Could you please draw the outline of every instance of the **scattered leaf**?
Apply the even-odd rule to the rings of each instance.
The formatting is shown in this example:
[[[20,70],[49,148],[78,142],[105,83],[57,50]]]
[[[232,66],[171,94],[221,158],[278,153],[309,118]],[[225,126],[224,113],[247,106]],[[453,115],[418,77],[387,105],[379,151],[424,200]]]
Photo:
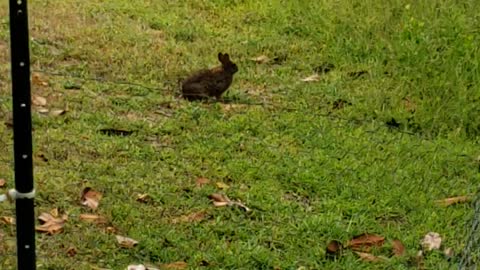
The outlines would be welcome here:
[[[189,266],[188,265],[186,262],[180,261],[179,262],[175,262],[167,264],[163,264],[161,265],[161,269],[171,269],[176,270],[181,269],[185,269]]]
[[[178,217],[174,218],[172,221],[173,224],[182,223],[197,222],[202,220],[205,219],[206,214],[202,211],[200,212],[196,212]]]
[[[80,220],[82,220],[88,222],[99,224],[103,224],[107,223],[107,219],[105,217],[93,214],[80,214],[79,216]]]
[[[0,188],[6,187],[6,180],[2,178],[0,178]]]
[[[146,193],[142,194],[138,194],[136,200],[137,201],[143,203],[148,203],[151,199],[150,195],[149,195]]]
[[[306,82],[313,82],[318,81],[320,80],[320,76],[318,74],[314,74],[312,75],[301,80],[301,81]]]
[[[262,64],[266,63],[270,61],[270,58],[269,57],[264,55],[260,55],[260,56],[252,58],[250,59],[253,61],[257,63],[258,64]]]
[[[74,247],[72,246],[68,248],[66,252],[69,257],[74,257],[77,253],[77,249]]]
[[[230,188],[230,186],[222,182],[216,182],[217,189],[218,188],[222,190],[225,190],[229,188]]]
[[[42,114],[47,114],[49,113],[49,109],[48,109],[44,107],[39,107],[35,110],[38,112]]]
[[[446,248],[444,251],[444,255],[448,258],[452,258],[454,256],[454,252],[453,248],[449,247],[450,248]]]
[[[102,194],[96,191],[89,187],[86,187],[82,192],[81,201],[82,205],[84,205],[94,210],[98,208],[99,204],[100,199],[101,201],[102,195]]]
[[[347,243],[347,247],[351,248],[352,250],[363,251],[368,251],[373,247],[381,247],[384,243],[385,238],[382,236],[371,234],[366,233],[354,237],[354,238]]]
[[[60,215],[59,214],[58,208],[52,208],[54,209],[50,210],[49,214],[50,212],[50,216],[51,215],[56,218]]]
[[[460,203],[465,203],[470,201],[472,197],[468,196],[458,196],[456,197],[452,197],[440,200],[436,200],[435,203],[440,206],[444,206],[444,207]]]
[[[131,248],[135,247],[138,243],[138,241],[134,240],[134,239],[118,235],[116,235],[117,242],[118,242],[121,247],[127,248]]]
[[[7,225],[11,225],[15,224],[15,218],[13,217],[6,216],[2,216],[1,218],[0,216],[0,221],[5,224]]]
[[[66,214],[59,218],[53,216],[52,214],[48,213],[42,213],[38,218],[43,224],[39,226],[36,226],[36,231],[44,233],[51,234],[49,235],[57,234],[63,231],[63,228],[67,218]]]
[[[378,262],[387,261],[387,259],[383,257],[376,256],[372,254],[363,252],[354,251],[363,261],[374,262]]]
[[[226,195],[220,194],[215,194],[217,193],[209,195],[209,199],[211,199],[212,200],[214,205],[218,207],[224,206],[231,205],[232,202],[230,200]]]
[[[214,205],[218,207],[224,206],[228,206],[235,205],[243,209],[247,212],[249,212],[252,210],[243,204],[244,203],[239,202],[231,201],[226,195],[214,193],[214,194],[209,195],[209,197],[213,202]]]
[[[53,109],[55,110],[51,110],[50,113],[51,116],[60,116],[66,114],[67,110],[65,109]]]
[[[403,244],[400,240],[393,240],[392,244],[393,252],[394,256],[395,256],[399,257],[404,255],[405,253],[405,248]]]
[[[113,234],[117,233],[118,232],[117,228],[116,228],[112,226],[109,226],[105,229],[106,233]]]
[[[144,265],[140,264],[141,265],[129,265],[127,268],[127,270],[147,270],[147,269]]]
[[[31,99],[32,104],[36,106],[46,106],[47,104],[47,99],[44,97],[36,95],[33,95]]]
[[[428,251],[441,249],[440,248],[442,240],[439,234],[435,232],[430,232],[425,235],[426,236],[422,239],[421,243],[423,250]]]
[[[32,76],[32,83],[33,85],[42,86],[48,86],[48,82],[45,81],[39,73],[33,73]]]
[[[210,183],[210,180],[206,178],[202,177],[200,177],[196,179],[196,186],[198,187],[202,187],[202,186]]]
[[[326,253],[328,256],[337,257],[341,254],[342,248],[343,248],[341,243],[339,241],[333,240],[327,245],[326,252]]]

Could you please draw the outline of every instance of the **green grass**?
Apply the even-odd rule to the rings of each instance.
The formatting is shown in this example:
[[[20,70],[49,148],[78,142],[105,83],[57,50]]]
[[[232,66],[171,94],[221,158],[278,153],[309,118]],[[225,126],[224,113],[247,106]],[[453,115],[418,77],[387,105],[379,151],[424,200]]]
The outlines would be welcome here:
[[[35,157],[35,169],[37,214],[55,208],[68,213],[69,219],[63,233],[53,236],[37,235],[39,269],[125,269],[128,264],[139,263],[161,264],[184,260],[191,268],[244,269],[415,269],[409,262],[424,235],[432,230],[443,236],[443,247],[452,247],[458,255],[466,244],[466,230],[473,211],[469,203],[446,208],[435,205],[434,200],[475,193],[480,183],[477,160],[480,129],[479,8],[477,1],[297,1],[254,1],[250,0],[180,1],[37,1],[30,2],[31,56],[32,69],[105,80],[105,82],[39,73],[48,86],[33,85],[33,93],[47,98],[49,108],[68,108],[67,114],[55,117],[33,112],[35,155],[44,154],[48,162]],[[195,69],[216,65],[217,52],[228,52],[240,68],[226,97],[238,104],[186,102],[178,98],[178,81]],[[408,255],[381,263],[365,263],[348,251],[339,261],[326,258],[325,247],[330,240],[346,241],[363,232],[381,234],[389,240],[399,239],[405,244]],[[139,240],[139,245],[131,250],[118,247],[114,235],[106,232],[105,228],[80,221],[78,215],[90,211],[80,205],[80,193],[87,185],[104,194],[97,213],[107,217],[118,233]],[[9,69],[7,3],[0,3],[0,114],[5,120],[11,108]],[[0,124],[0,178],[7,178],[12,188],[12,130]],[[225,192],[231,199],[240,200],[253,209],[250,214],[236,208],[214,208],[207,195],[216,192]],[[460,256],[448,261],[438,252],[425,258],[425,269],[453,269]],[[1,267],[6,269],[15,261],[13,243],[0,241]],[[300,81],[325,64],[333,64],[335,68],[314,83]],[[175,218],[202,211],[206,213],[205,219],[198,222],[172,223]],[[130,136],[108,136],[98,131],[104,127],[136,131]],[[278,63],[257,64],[250,59],[261,55],[281,59]],[[13,240],[12,225],[0,225],[0,235]],[[13,216],[13,205],[2,204],[0,216]],[[148,204],[137,203],[136,194],[148,193],[152,199]],[[198,177],[207,177],[213,183],[200,188],[194,186]],[[214,182],[224,182],[231,187],[226,191],[219,191]],[[332,104],[343,99],[351,104],[339,109]],[[65,251],[72,245],[79,252],[70,258]],[[127,81],[151,87],[105,83]],[[366,71],[357,79],[348,73]],[[64,89],[69,85],[78,85],[80,89]],[[388,123],[397,122],[397,128],[388,127]]]

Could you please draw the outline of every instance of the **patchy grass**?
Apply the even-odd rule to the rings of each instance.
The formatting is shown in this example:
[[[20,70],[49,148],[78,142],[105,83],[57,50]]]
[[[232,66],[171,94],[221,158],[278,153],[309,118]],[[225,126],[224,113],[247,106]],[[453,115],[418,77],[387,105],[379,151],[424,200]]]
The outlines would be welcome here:
[[[465,229],[473,211],[469,204],[445,208],[436,206],[434,200],[475,193],[479,184],[477,156],[480,121],[478,117],[480,45],[478,6],[475,1],[364,1],[304,1],[300,4],[286,1],[125,1],[68,1],[31,1],[30,8],[32,67],[39,79],[33,86],[33,94],[47,98],[48,109],[69,109],[64,116],[47,116],[34,111],[35,169],[37,214],[56,208],[70,216],[62,233],[53,236],[38,235],[38,269],[91,269],[95,267],[123,269],[130,263],[163,264],[185,260],[191,268],[236,269],[407,269],[414,266],[408,259],[416,253],[421,238],[430,231],[441,233],[444,247],[453,247],[457,255],[465,245]],[[241,68],[226,96],[233,104],[188,102],[178,99],[178,80],[193,70],[216,64],[216,53],[227,51]],[[328,259],[324,249],[330,240],[346,241],[363,232],[380,234],[391,240],[400,239],[407,248],[407,256],[375,264],[361,261],[349,251],[339,260]],[[91,212],[80,204],[80,193],[87,185],[104,194],[96,213],[106,217],[117,233],[139,240],[138,246],[132,249],[121,249],[106,228],[80,221],[79,214]],[[6,119],[11,107],[9,82],[7,5],[4,1],[0,6],[0,116]],[[0,145],[4,151],[0,158],[0,178],[12,179],[11,129],[0,125]],[[232,200],[240,200],[254,210],[248,214],[237,208],[214,208],[207,195],[224,191]],[[425,258],[426,269],[451,269],[458,261],[458,256],[449,262],[438,252]],[[0,243],[2,269],[15,262],[13,243],[9,240]],[[110,136],[99,131],[107,128],[134,131],[130,136]],[[330,66],[331,72],[320,74],[319,81],[308,83],[300,80]],[[13,239],[12,225],[0,225],[0,238]],[[275,60],[259,65],[250,59],[261,55]],[[3,203],[0,207],[1,215],[13,215],[13,207]],[[148,204],[137,202],[136,195],[146,193],[152,198]],[[202,187],[196,186],[197,177],[207,177],[212,182]],[[229,186],[228,190],[219,191],[216,182],[223,182]],[[77,254],[69,256],[68,247],[75,247]],[[126,81],[151,87],[118,83]],[[71,74],[65,78],[51,73]]]

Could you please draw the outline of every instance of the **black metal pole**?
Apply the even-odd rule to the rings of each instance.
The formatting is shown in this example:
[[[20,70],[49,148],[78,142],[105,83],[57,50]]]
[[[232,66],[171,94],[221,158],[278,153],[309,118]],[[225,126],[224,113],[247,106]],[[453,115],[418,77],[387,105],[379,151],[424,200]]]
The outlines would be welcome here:
[[[34,191],[32,154],[32,145],[30,75],[29,37],[28,26],[27,0],[10,0],[9,4],[10,20],[11,54],[11,72],[12,80],[14,149],[15,184],[17,192],[21,195],[30,193]],[[24,270],[36,269],[35,242],[35,232],[34,201],[32,196],[22,196],[16,197],[16,218],[17,240],[17,269]]]

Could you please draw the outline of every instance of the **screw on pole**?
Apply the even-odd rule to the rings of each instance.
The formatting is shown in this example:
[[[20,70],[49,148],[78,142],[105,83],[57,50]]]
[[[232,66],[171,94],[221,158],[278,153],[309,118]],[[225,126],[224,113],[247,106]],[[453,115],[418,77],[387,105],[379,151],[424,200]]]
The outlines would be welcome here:
[[[35,250],[35,231],[34,202],[33,198],[34,190],[33,174],[32,151],[32,133],[30,79],[29,35],[28,28],[27,0],[9,0],[10,26],[11,48],[11,71],[12,81],[13,115],[14,155],[15,183],[16,191],[19,195],[16,199],[17,258],[17,269],[24,270],[36,269]]]

